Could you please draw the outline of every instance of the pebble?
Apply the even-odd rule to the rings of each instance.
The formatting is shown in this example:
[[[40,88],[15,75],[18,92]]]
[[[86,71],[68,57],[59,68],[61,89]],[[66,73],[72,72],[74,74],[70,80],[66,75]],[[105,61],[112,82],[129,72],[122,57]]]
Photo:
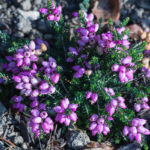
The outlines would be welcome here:
[[[20,5],[23,10],[30,10],[31,8],[31,1],[29,0],[26,0],[22,1]]]
[[[40,17],[40,12],[36,11],[24,11],[20,9],[18,9],[18,13],[22,16],[27,20],[34,21],[39,19]]]
[[[24,140],[23,140],[22,136],[16,136],[14,139],[14,143],[17,145],[19,145],[23,144]]]
[[[19,19],[19,21],[17,25],[17,29],[22,32],[24,33],[28,33],[32,30],[32,26],[30,21],[28,19],[24,19],[26,18],[20,16]]]

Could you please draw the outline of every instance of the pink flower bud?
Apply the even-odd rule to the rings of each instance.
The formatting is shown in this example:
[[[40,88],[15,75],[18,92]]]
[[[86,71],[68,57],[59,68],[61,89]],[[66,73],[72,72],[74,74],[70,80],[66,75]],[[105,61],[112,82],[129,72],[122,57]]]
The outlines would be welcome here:
[[[150,107],[147,103],[143,103],[141,107],[144,109],[150,109]]]
[[[69,107],[70,110],[74,112],[77,110],[78,106],[77,104],[70,104]]]
[[[44,82],[39,86],[40,90],[45,90],[49,88],[49,84],[46,82]]]
[[[39,101],[35,100],[30,104],[31,108],[37,107],[39,103],[37,102]]]
[[[140,133],[137,133],[135,136],[136,141],[139,143],[141,143],[141,139],[142,137]]]
[[[136,127],[131,127],[129,128],[130,134],[131,132],[133,136],[134,134],[134,137],[137,133],[137,131]]]
[[[39,116],[40,113],[38,109],[32,109],[31,112],[32,116],[36,117]]]
[[[90,125],[89,130],[93,130],[97,127],[97,123],[96,122],[92,122]]]
[[[67,98],[63,98],[65,99],[61,100],[61,108],[66,109],[68,108],[69,103],[69,99]]]
[[[92,130],[92,136],[95,136],[97,133],[97,129],[93,129],[95,130]]]
[[[119,107],[123,108],[121,109],[126,109],[127,107],[124,102],[120,102],[122,103],[119,103]]]
[[[133,141],[135,136],[131,133],[130,132],[129,137],[130,141]]]
[[[141,104],[139,104],[135,103],[134,106],[135,111],[138,112],[141,110]]]
[[[49,124],[53,124],[53,120],[49,117],[48,116],[45,120],[45,122],[47,122]]]
[[[97,114],[93,114],[90,118],[90,122],[91,120],[92,122],[97,120],[98,119],[98,115]]]
[[[119,71],[124,73],[126,71],[126,67],[124,66],[120,66],[119,69]]]
[[[104,118],[99,118],[97,121],[98,124],[104,124],[105,121]]]
[[[59,113],[64,113],[65,110],[61,107],[60,106],[56,106],[52,109],[56,112]]]
[[[40,114],[40,117],[43,119],[47,118],[48,115],[46,111],[42,111]]]
[[[29,81],[29,77],[27,76],[23,76],[21,77],[23,82],[28,83]]]
[[[64,122],[66,126],[69,126],[71,121],[70,118],[68,118],[66,117]]]
[[[129,134],[129,127],[127,126],[125,126],[123,130],[123,135],[126,136]]]
[[[42,118],[40,117],[36,117],[32,119],[33,123],[41,123],[42,122]]]
[[[40,10],[39,10],[42,14],[47,15],[48,13],[48,9],[46,8],[40,8]]]
[[[86,99],[87,99],[91,98],[92,94],[91,90],[90,92],[89,90],[86,94]]]
[[[24,88],[24,84],[25,83],[21,82],[16,85],[16,89],[19,89],[20,90]]]
[[[148,122],[144,119],[138,119],[138,122],[139,126],[142,126],[146,124]]]
[[[50,86],[49,91],[50,94],[54,94],[56,90],[56,88],[54,86]]]
[[[115,72],[119,71],[119,65],[118,64],[114,64],[111,68],[112,71]]]
[[[93,93],[91,97],[93,103],[96,103],[98,98],[98,94],[97,93]]]
[[[103,130],[103,124],[98,124],[96,128],[99,135],[100,134],[101,134]]]
[[[109,116],[112,116],[114,114],[116,109],[113,107],[109,107],[109,111],[108,109]]]
[[[21,81],[21,77],[17,76],[13,76],[12,78],[15,82],[20,83]]]
[[[23,62],[23,59],[18,59],[17,62],[17,67],[18,67],[22,66]]]
[[[25,65],[30,65],[31,61],[30,58],[26,57],[25,57],[23,61]]]
[[[56,73],[58,74],[53,74],[51,77],[51,79],[52,83],[57,84],[60,78],[60,74]]]
[[[29,83],[25,83],[24,86],[24,88],[28,89],[26,90],[31,90],[32,89],[32,85]]]
[[[116,108],[118,104],[117,100],[113,99],[112,99],[110,103],[111,106]]]
[[[147,103],[149,101],[147,97],[143,97],[142,100],[143,102]]]
[[[122,97],[121,96],[117,97],[118,102],[120,102],[120,103],[125,101],[126,100]]]
[[[76,113],[74,112],[72,112],[69,116],[70,119],[74,122],[76,122],[78,118]]]
[[[35,133],[39,128],[40,127],[39,124],[35,123],[33,124],[32,125],[32,132]]]
[[[54,15],[50,14],[49,14],[47,18],[49,21],[54,21]]]
[[[30,80],[32,85],[35,86],[40,82],[34,77],[32,77],[31,80]]]
[[[121,63],[124,65],[130,64],[132,60],[132,57],[130,56],[129,56],[125,57],[125,58],[121,60]]]
[[[39,95],[39,91],[36,89],[32,91],[31,96],[33,97],[37,97]]]

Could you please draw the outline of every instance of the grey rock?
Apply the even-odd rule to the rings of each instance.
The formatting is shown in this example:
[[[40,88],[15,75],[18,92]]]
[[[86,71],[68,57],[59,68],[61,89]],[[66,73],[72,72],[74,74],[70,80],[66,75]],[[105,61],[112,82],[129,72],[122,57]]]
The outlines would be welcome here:
[[[26,150],[28,149],[27,145],[25,144],[27,143],[23,143],[22,148]]]
[[[2,144],[1,142],[0,144],[0,150],[4,150],[5,148]]]
[[[32,21],[38,20],[40,17],[40,13],[37,11],[24,11],[20,9],[18,9],[18,13],[26,19]]]
[[[0,102],[0,117],[2,117],[2,114],[6,111],[6,107]]]
[[[136,3],[139,7],[150,10],[150,1],[148,0],[141,0],[143,1],[138,1],[140,2]]]
[[[32,27],[31,22],[23,17],[20,16],[19,19],[19,23],[18,21],[17,28],[18,30],[23,32],[24,33],[29,33],[32,29]]]
[[[47,32],[48,30],[48,26],[44,20],[43,18],[42,20],[38,21],[37,24],[37,29],[42,32]]]
[[[13,36],[19,38],[20,38],[24,37],[24,33],[19,31],[15,33],[14,32]]]
[[[88,136],[85,132],[79,131],[69,131],[66,133],[67,145],[68,147],[76,150],[82,149],[83,147],[89,143],[90,143],[90,140]]]
[[[34,0],[34,4],[37,5],[41,4],[42,2],[42,0]]]
[[[3,126],[4,125],[0,124],[0,136],[4,133]]]
[[[30,10],[31,8],[31,4],[30,0],[26,0],[22,1],[20,5],[23,10]]]
[[[45,34],[44,37],[46,40],[49,40],[53,38],[54,37],[50,34]]]
[[[134,143],[129,144],[121,147],[116,150],[141,150],[142,149],[140,145],[140,144],[134,142]]]
[[[24,140],[23,140],[22,136],[16,136],[14,139],[14,143],[17,145],[19,145],[23,144]]]

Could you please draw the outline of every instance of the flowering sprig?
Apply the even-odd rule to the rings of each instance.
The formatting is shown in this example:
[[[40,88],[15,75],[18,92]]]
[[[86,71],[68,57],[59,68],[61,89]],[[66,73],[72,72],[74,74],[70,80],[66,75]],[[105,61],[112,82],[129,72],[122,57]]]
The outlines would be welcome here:
[[[78,105],[76,104],[70,104],[69,99],[67,98],[65,98],[61,100],[61,104],[60,106],[56,106],[52,109],[57,113],[55,120],[56,121],[62,124],[64,123],[66,126],[69,126],[71,122],[71,121],[76,122],[78,118],[76,113],[75,113],[78,107]]]
[[[150,135],[150,131],[146,128],[143,126],[145,125],[147,121],[144,119],[134,118],[131,123],[131,126],[125,126],[123,130],[123,135],[126,136],[128,135],[131,142],[132,141],[135,139],[138,143],[141,143],[142,139],[142,134],[146,135]]]
[[[107,124],[106,122],[105,124],[105,119],[102,117],[99,118],[97,114],[93,114],[90,118],[91,123],[89,127],[89,130],[93,131],[92,132],[92,136],[96,136],[94,135],[104,133],[102,134],[107,135],[110,131],[110,129],[108,125]]]
[[[124,58],[121,60],[122,65],[119,66],[118,64],[114,64],[111,69],[112,69],[113,72],[119,72],[119,78],[121,83],[127,83],[128,81],[132,81],[133,79],[133,77],[135,70],[132,69],[132,67],[136,64],[132,63],[132,57],[130,56],[128,56]]]
[[[142,99],[141,103],[136,103],[134,104],[134,108],[136,112],[140,112],[141,109],[150,109],[150,106],[148,104],[149,99],[146,97],[142,97],[141,101]]]
[[[39,10],[43,15],[47,16],[47,20],[51,21],[55,21],[58,22],[60,20],[62,11],[62,7],[60,5],[57,7],[56,8],[55,4],[53,0],[50,0],[51,6],[50,8],[40,8],[40,10]]]

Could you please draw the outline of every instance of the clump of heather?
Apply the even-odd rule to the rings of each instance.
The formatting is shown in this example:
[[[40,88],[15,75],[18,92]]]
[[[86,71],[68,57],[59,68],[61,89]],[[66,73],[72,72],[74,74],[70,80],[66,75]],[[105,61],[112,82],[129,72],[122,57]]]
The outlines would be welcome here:
[[[142,134],[149,135],[149,130],[144,126],[148,125],[147,121],[141,118],[137,118],[138,111],[149,110],[149,96],[150,92],[149,81],[149,52],[145,50],[145,42],[131,40],[129,30],[125,28],[129,20],[125,19],[119,26],[115,25],[110,18],[106,28],[102,26],[101,20],[96,24],[93,13],[89,14],[82,10],[72,14],[78,22],[74,30],[74,36],[70,37],[69,31],[70,27],[62,18],[62,7],[57,5],[53,0],[48,0],[48,8],[41,8],[40,11],[50,22],[50,28],[55,29],[54,32],[56,37],[55,42],[50,44],[38,38],[19,48],[10,56],[6,56],[6,63],[2,65],[3,71],[9,75],[11,82],[15,88],[11,99],[12,107],[21,112],[27,112],[31,114],[30,125],[37,138],[44,134],[48,135],[53,131],[55,124],[59,123],[61,127],[67,127],[74,123],[79,128],[87,130],[88,134],[94,136],[96,141],[104,141],[109,139],[116,144],[128,142],[127,134],[131,141],[135,140],[143,145]],[[51,49],[54,49],[55,54],[52,53]],[[129,121],[132,123],[128,125]]]

